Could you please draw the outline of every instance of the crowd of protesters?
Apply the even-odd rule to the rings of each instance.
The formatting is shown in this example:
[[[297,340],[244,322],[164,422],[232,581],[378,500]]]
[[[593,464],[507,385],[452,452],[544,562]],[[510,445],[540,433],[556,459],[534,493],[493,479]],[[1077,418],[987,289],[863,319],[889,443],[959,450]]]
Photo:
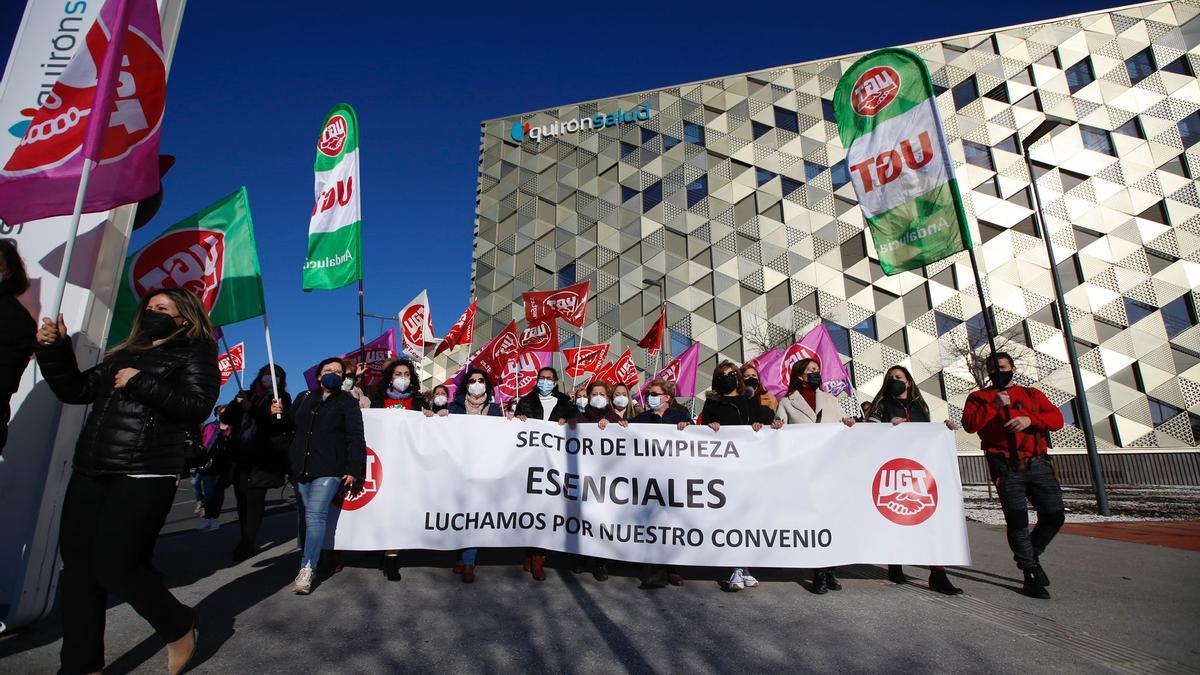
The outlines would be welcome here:
[[[15,245],[0,241],[0,451],[7,435],[8,401],[33,352],[49,387],[63,403],[90,406],[75,452],[60,527],[63,672],[98,672],[104,667],[104,619],[109,592],[128,602],[167,643],[169,673],[181,673],[194,653],[198,625],[195,610],[176,599],[150,565],[154,543],[172,505],[178,479],[192,469],[200,530],[218,530],[226,489],[232,485],[237,503],[238,543],[229,554],[236,563],[257,555],[267,491],[291,483],[297,497],[299,569],[291,590],[298,595],[310,594],[322,553],[339,569],[335,552],[322,552],[330,503],[360,488],[365,474],[364,408],[401,409],[431,416],[482,415],[599,426],[639,424],[704,425],[716,433],[729,425],[779,429],[786,425],[931,422],[930,411],[909,371],[900,365],[886,371],[883,387],[857,418],[846,416],[836,398],[821,389],[820,362],[805,358],[792,366],[785,396],[780,400],[765,390],[754,364],[718,363],[697,419],[677,400],[674,382],[654,378],[645,388],[643,406],[633,400],[630,384],[597,381],[565,391],[555,368],[542,368],[532,391],[502,408],[487,373],[472,368],[454,393],[442,384],[425,393],[413,362],[399,358],[385,366],[379,385],[364,391],[359,385],[364,371],[334,357],[323,360],[317,367],[317,386],[292,398],[283,368],[266,366],[230,402],[216,406],[220,384],[213,330],[202,304],[192,292],[174,287],[149,291],[141,300],[128,338],[110,349],[97,366],[80,371],[63,318],[44,318],[39,328],[15,298],[29,286]],[[985,363],[992,385],[969,395],[961,421],[965,431],[979,434],[1007,521],[1008,538],[1028,596],[1048,599],[1049,578],[1039,560],[1065,519],[1061,491],[1047,455],[1047,432],[1062,428],[1063,416],[1039,389],[1014,385],[1014,359],[998,351]],[[645,565],[639,570],[645,589],[685,583],[675,568]],[[465,583],[476,581],[478,549],[460,550],[451,569]],[[818,594],[842,589],[834,568],[814,569],[810,590]],[[610,561],[572,557],[568,563],[577,573],[589,568],[597,581],[607,580]],[[723,587],[733,592],[760,586],[748,567],[733,569]],[[527,550],[522,568],[538,581],[545,580],[546,551]],[[930,567],[929,587],[947,595],[960,594],[942,567]],[[401,551],[384,551],[381,566],[388,579],[400,581]],[[897,584],[908,581],[900,566],[889,566],[888,577]],[[1026,502],[1034,505],[1038,521],[1030,533]]]

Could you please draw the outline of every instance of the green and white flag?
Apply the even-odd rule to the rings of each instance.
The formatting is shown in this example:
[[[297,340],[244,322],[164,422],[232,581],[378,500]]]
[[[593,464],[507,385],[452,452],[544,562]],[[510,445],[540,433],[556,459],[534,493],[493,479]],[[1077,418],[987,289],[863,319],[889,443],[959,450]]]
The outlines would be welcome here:
[[[318,139],[315,166],[315,203],[310,220],[307,256],[303,274],[303,290],[340,288],[362,278],[361,250],[362,252],[358,138],[358,126],[355,112],[350,105],[342,103],[335,106],[328,114]]]
[[[841,140],[847,151],[846,164],[863,213],[871,231],[884,273],[890,275],[927,265],[972,247],[963,205],[938,112],[928,69],[920,56],[908,50],[891,48],[873,52],[856,61],[840,79],[834,95],[835,115]]]
[[[182,287],[192,291],[200,298],[215,326],[230,324],[264,314],[265,303],[252,219],[246,189],[242,187],[216,203],[168,228],[161,235],[126,259],[119,287],[107,344],[114,345],[127,338],[140,298],[150,291],[166,287]]]

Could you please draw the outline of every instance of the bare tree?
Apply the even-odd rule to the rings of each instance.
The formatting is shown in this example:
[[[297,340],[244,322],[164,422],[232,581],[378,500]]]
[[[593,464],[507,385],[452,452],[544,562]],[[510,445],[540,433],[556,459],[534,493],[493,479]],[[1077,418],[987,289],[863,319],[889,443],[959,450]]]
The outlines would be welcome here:
[[[963,372],[981,389],[986,388],[990,383],[987,373],[986,361],[991,353],[986,331],[969,325],[965,334],[957,333],[941,340],[942,371],[953,373]],[[1017,340],[1015,330],[1010,330],[995,337],[996,351],[1008,353],[1013,359],[1014,365],[1018,369],[1032,358],[1034,352],[1022,342]]]
[[[773,337],[767,322],[756,315],[750,315],[749,324],[743,326],[743,339],[750,348],[747,352],[747,360],[754,358],[786,343],[790,336],[784,332],[779,336]],[[752,350],[753,355],[749,354]]]

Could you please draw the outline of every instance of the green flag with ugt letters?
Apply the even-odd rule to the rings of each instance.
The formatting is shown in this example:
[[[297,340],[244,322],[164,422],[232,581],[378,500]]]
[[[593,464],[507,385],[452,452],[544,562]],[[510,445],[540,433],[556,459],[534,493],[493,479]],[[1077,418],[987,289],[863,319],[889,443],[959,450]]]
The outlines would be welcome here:
[[[303,290],[308,291],[316,289],[332,290],[343,287],[362,278],[361,254],[362,250],[358,138],[358,126],[355,111],[350,105],[341,102],[329,112],[318,138],[315,165],[315,204],[310,218],[307,256],[303,272]]]

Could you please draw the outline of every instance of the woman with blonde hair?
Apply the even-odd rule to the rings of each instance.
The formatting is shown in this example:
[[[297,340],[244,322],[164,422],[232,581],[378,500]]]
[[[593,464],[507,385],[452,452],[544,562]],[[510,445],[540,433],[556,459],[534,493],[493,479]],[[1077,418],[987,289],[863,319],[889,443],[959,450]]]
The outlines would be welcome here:
[[[130,604],[167,644],[168,673],[181,673],[196,651],[196,611],[176,599],[149,565],[155,541],[175,498],[177,481],[190,456],[202,454],[198,430],[216,403],[221,381],[209,317],[198,297],[183,288],[152,289],[138,303],[128,338],[112,348],[98,365],[80,372],[63,317],[44,318],[37,335],[37,359],[48,386],[64,404],[91,405],[75,448],[72,473],[63,502],[59,537],[62,562],[60,596],[63,631],[61,661],[63,672],[97,673],[104,668],[104,629],[108,593],[114,593]]]

